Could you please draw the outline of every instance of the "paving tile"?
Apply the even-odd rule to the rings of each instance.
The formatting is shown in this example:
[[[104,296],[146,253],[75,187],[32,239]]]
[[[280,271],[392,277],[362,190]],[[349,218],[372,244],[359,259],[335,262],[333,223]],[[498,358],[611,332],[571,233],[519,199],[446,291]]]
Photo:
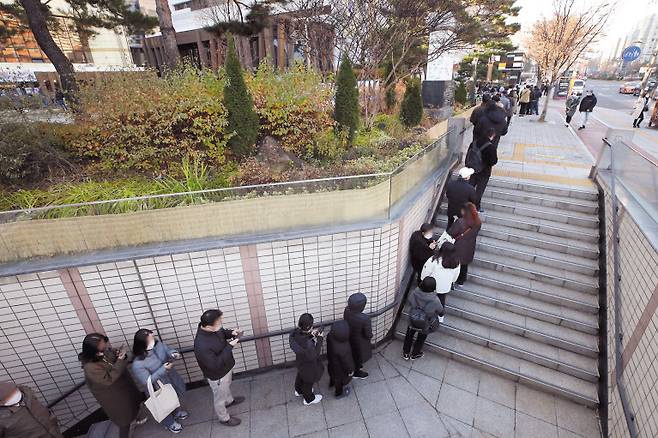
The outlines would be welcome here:
[[[265,409],[252,411],[250,416],[251,422],[251,435],[255,437],[282,438],[289,438],[286,405],[278,405]]]
[[[514,410],[502,405],[480,397],[477,397],[474,423],[474,427],[492,434],[493,435],[502,438],[507,438],[514,435],[515,421],[515,415]]]
[[[433,354],[427,354],[421,359],[413,361],[411,370],[416,371],[434,378],[440,380],[444,379],[444,374],[448,364],[450,361],[445,357]]]
[[[401,409],[412,406],[416,406],[426,402],[422,395],[412,386],[408,380],[401,376],[400,376],[387,380],[387,384],[392,395],[394,401],[398,409]]]
[[[212,422],[211,438],[250,438],[250,417],[251,417],[250,413],[243,413],[238,416],[242,421],[239,426],[231,427],[223,426],[216,420]]]
[[[422,403],[399,410],[411,438],[412,437],[425,438],[430,438],[448,436],[448,431],[439,417],[439,415],[429,403],[424,402]]]
[[[344,424],[344,425],[329,429],[329,438],[370,438],[364,421],[359,421],[357,422]]]
[[[358,421],[363,419],[357,397],[353,388],[351,388],[352,392],[348,397],[341,399],[336,399],[333,394],[333,392],[326,392],[321,403],[324,408],[325,417],[328,427],[331,428]]]
[[[185,421],[186,424],[198,423],[208,421],[215,418],[215,414],[212,399],[212,392],[208,386],[203,387],[187,391],[180,400],[182,408],[189,412],[189,416]]]
[[[261,376],[251,381],[251,410],[260,410],[283,404],[286,399],[284,392],[283,374],[277,373],[278,374]],[[290,388],[285,388],[289,391],[294,391],[294,387]]]
[[[515,436],[518,438],[526,438],[530,437],[535,438],[558,438],[558,429],[556,425],[548,423],[518,411],[516,411],[516,425]]]
[[[558,398],[556,401],[557,407],[557,425],[561,428],[566,429],[586,437],[590,437],[600,436],[599,422],[594,410],[588,408],[569,401]]]
[[[329,432],[326,430],[316,432],[300,436],[298,437],[301,438],[329,438]]]
[[[360,407],[364,418],[368,419],[368,418],[391,412],[398,411],[385,381],[381,381],[355,388],[358,401]]]
[[[517,385],[516,402],[516,409],[534,417],[553,424],[557,424],[556,403],[556,397],[550,394],[544,393],[523,385]]]
[[[396,411],[382,415],[366,418],[366,424],[370,437],[377,438],[400,438],[409,437],[409,436],[402,418],[398,412]]]
[[[188,438],[210,438],[211,432],[212,422],[204,422],[184,427],[183,431],[176,435],[179,437]],[[161,429],[159,437],[165,434],[170,434],[170,432],[167,432]]]
[[[574,433],[566,429],[560,428],[558,426],[558,438],[583,438],[582,436]],[[598,437],[599,436],[595,437],[598,438]]]
[[[364,365],[363,369],[368,372],[369,376],[365,379],[353,379],[354,386],[360,386],[382,381],[386,379],[385,378],[381,370],[377,361],[373,358]]]
[[[448,432],[448,436],[452,438],[467,438],[471,437],[473,431],[473,427],[453,418],[443,414],[438,414]]]
[[[314,405],[305,406],[301,400],[286,404],[288,421],[289,436],[294,437],[304,435],[327,429],[322,402]]]
[[[481,372],[475,368],[465,364],[452,360],[447,365],[444,377],[444,382],[445,382],[473,393],[477,394],[478,385]]]
[[[244,396],[246,400],[242,403],[228,408],[230,415],[239,414],[250,411],[251,393],[251,379],[239,379],[232,382],[231,388],[231,392],[234,397],[239,396]]]
[[[380,353],[375,355],[375,359],[378,363],[381,371],[385,378],[392,378],[400,375],[396,368],[388,361],[382,353]]]
[[[420,373],[411,370],[407,378],[409,382],[430,404],[434,404],[438,398],[442,383],[438,380]]]
[[[448,384],[443,384],[436,406],[438,411],[469,425],[473,425],[474,420],[477,396],[472,393]]]
[[[513,409],[515,408],[516,392],[516,387],[515,383],[494,374],[482,372],[481,375],[478,390],[478,396],[497,402]]]

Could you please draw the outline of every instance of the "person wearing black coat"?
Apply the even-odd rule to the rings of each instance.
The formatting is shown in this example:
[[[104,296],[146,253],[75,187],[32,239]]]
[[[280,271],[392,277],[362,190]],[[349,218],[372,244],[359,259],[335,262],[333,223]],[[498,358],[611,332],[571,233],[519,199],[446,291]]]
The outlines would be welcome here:
[[[469,202],[462,208],[462,217],[455,222],[447,231],[455,240],[454,246],[455,250],[455,255],[460,264],[460,273],[455,283],[461,285],[465,282],[467,277],[468,265],[473,262],[477,236],[481,228],[481,222],[476,208],[474,204]]]
[[[488,103],[491,99],[491,95],[489,93],[485,92],[482,97],[482,101],[480,105],[475,108],[472,112],[469,120],[474,126],[477,124],[479,119]]]
[[[291,348],[296,355],[297,376],[295,382],[295,396],[303,396],[305,406],[318,403],[322,400],[322,395],[313,393],[313,385],[321,379],[324,369],[320,358],[322,349],[323,335],[321,331],[313,329],[313,316],[307,313],[305,313],[300,316],[298,323],[298,327],[294,329],[289,338],[289,343]]]
[[[371,340],[373,336],[371,317],[363,313],[367,300],[366,296],[362,293],[354,293],[348,299],[348,304],[344,312],[344,320],[348,323],[350,331],[350,343],[355,364],[354,378],[364,379],[368,377],[368,373],[362,369],[363,365],[372,357],[372,347]]]
[[[475,188],[476,194],[476,205],[478,210],[481,211],[481,200],[491,175],[493,166],[497,164],[498,159],[497,152],[497,143],[493,144],[496,138],[496,132],[493,127],[489,127],[484,136],[475,139],[475,144],[481,151],[482,159],[484,167],[480,172],[477,172],[472,175],[469,181]]]
[[[336,322],[332,325],[331,330],[327,337],[327,348],[328,370],[330,381],[329,387],[334,386],[336,398],[342,398],[348,396],[351,391],[346,386],[350,381],[355,369],[349,338],[349,326],[346,321],[342,320]]]
[[[476,141],[482,141],[489,137],[487,134],[492,127],[495,132],[495,136],[492,142],[495,146],[497,148],[501,136],[507,135],[507,115],[504,110],[504,109],[498,106],[495,101],[491,100],[485,106],[481,112],[476,123],[474,125],[473,135]]]
[[[232,370],[235,364],[235,360],[233,356],[233,348],[238,344],[241,333],[237,331],[223,328],[222,311],[215,309],[204,311],[201,317],[199,325],[194,341],[194,351],[198,364],[212,391],[214,407],[221,424],[228,426],[238,426],[241,422],[240,418],[228,415],[227,407],[241,403],[246,399],[241,396],[233,397],[230,387],[232,382]]]
[[[469,167],[464,167],[459,170],[458,177],[447,184],[446,191],[446,197],[448,201],[447,216],[448,216],[447,229],[454,223],[456,217],[461,217],[462,207],[468,202],[477,203],[477,194],[474,186],[469,183],[469,180],[475,171]],[[431,253],[425,260],[431,256]]]
[[[580,130],[585,128],[589,118],[590,113],[592,112],[597,103],[597,99],[592,90],[587,90],[586,94],[581,100],[579,108],[579,111],[581,115],[581,125],[578,129]]]
[[[419,230],[413,232],[410,238],[409,248],[411,264],[416,274],[418,282],[420,281],[420,273],[425,263],[433,254],[436,244],[433,238],[433,234],[434,226],[430,223],[424,223]]]

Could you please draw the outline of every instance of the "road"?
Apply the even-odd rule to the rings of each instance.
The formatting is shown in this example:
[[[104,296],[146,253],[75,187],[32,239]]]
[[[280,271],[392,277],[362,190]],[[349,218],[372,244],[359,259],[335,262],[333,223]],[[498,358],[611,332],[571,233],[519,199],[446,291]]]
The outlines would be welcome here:
[[[619,81],[588,80],[586,84],[586,89],[592,89],[597,97],[598,102],[593,114],[593,116],[608,127],[632,130],[633,118],[631,114],[634,105],[638,97],[631,95],[624,95],[619,93],[619,89],[623,82]],[[635,133],[633,142],[638,146],[658,160],[658,127],[648,128],[648,119],[650,118],[653,102],[650,102],[650,111],[645,114],[645,119],[639,129],[634,129]]]

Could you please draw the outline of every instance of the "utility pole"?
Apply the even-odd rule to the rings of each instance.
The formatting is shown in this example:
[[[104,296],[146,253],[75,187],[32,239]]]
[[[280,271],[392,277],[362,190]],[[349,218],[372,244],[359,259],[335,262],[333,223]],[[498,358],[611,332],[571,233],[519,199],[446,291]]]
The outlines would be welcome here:
[[[473,59],[472,63],[473,67],[472,78],[471,78],[473,86],[472,101],[475,105],[476,99],[476,85],[477,69],[478,61],[477,53],[476,55]]]
[[[650,62],[646,69],[645,74],[640,87],[640,99],[641,97],[642,91],[645,89],[650,78],[654,71],[655,66],[656,62],[657,52],[653,52],[652,55]],[[652,93],[653,94],[655,94],[655,87]]]

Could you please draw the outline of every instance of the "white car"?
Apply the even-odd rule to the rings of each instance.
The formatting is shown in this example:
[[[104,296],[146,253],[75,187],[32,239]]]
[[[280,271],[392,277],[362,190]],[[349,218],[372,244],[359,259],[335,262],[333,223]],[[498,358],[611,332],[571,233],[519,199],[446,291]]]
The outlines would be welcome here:
[[[580,79],[576,79],[573,83],[572,89],[572,93],[578,94],[579,93],[584,93],[585,87],[585,81]]]

